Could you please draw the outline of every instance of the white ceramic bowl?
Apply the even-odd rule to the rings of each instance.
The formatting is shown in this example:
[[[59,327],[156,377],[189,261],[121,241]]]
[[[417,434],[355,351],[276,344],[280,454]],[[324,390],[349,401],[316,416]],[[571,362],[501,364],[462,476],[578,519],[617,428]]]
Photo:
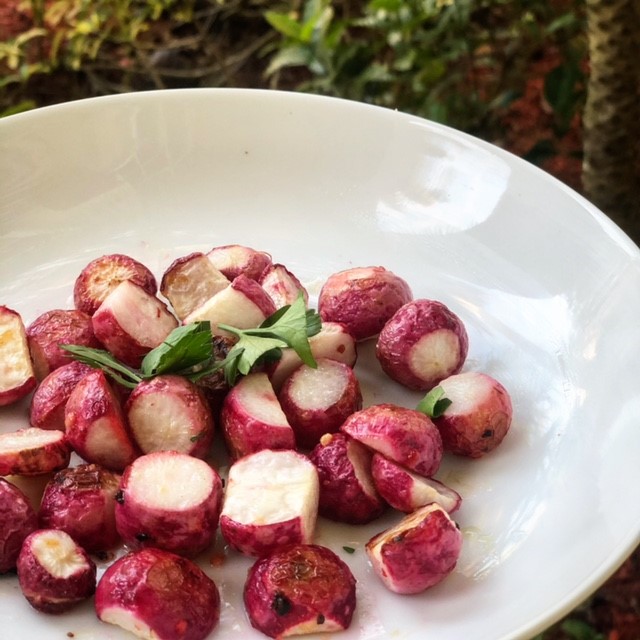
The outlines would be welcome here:
[[[102,253],[123,252],[142,260],[160,276],[174,257],[224,244],[239,243],[265,250],[297,274],[315,296],[330,273],[352,266],[383,265],[408,280],[416,296],[440,299],[465,320],[471,340],[466,369],[484,370],[501,380],[513,397],[515,415],[512,430],[500,448],[479,461],[447,459],[439,476],[462,494],[465,502],[456,517],[464,533],[464,551],[456,570],[445,582],[420,596],[404,597],[385,592],[366,562],[362,543],[400,515],[393,514],[363,529],[320,522],[317,541],[331,546],[350,563],[359,582],[357,615],[343,640],[421,640],[500,640],[531,637],[577,605],[611,575],[640,540],[640,252],[619,229],[576,193],[527,163],[474,138],[412,116],[349,102],[295,94],[243,90],[187,90],[106,97],[42,109],[0,120],[0,302],[19,311],[27,323],[49,308],[72,307],[72,282],[85,263]],[[50,617],[35,613],[21,596],[15,576],[0,577],[0,628],[14,640],[51,640],[71,631],[76,640],[126,638],[128,634],[97,621],[90,601],[66,616]],[[212,638],[262,638],[249,627],[242,608],[241,591],[249,560],[230,553],[221,567],[202,564],[219,585],[224,602],[220,626]],[[368,344],[363,347],[358,365],[367,404],[392,400],[412,407],[419,397],[384,379]],[[2,430],[24,425],[26,405],[0,411]],[[357,549],[352,556],[342,551],[343,545]]]

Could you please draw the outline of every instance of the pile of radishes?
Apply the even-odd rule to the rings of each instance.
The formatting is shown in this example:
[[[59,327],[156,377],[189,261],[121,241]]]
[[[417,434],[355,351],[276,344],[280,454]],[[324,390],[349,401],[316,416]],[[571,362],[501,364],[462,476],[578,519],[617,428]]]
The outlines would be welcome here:
[[[199,640],[206,637],[220,620],[220,597],[216,584],[194,560],[212,546],[219,531],[229,551],[256,557],[245,583],[244,606],[253,627],[274,638],[348,628],[356,605],[356,582],[347,564],[328,548],[313,543],[317,516],[353,525],[371,523],[391,507],[401,513],[395,525],[374,536],[365,546],[370,563],[384,585],[394,593],[418,593],[440,582],[456,567],[463,537],[450,515],[460,507],[462,496],[435,478],[445,452],[475,458],[495,449],[510,428],[512,409],[509,394],[499,382],[483,372],[461,371],[470,345],[461,319],[439,301],[414,298],[407,282],[383,267],[355,267],[329,276],[318,296],[321,330],[307,339],[316,366],[305,364],[294,347],[278,348],[230,386],[220,372],[193,381],[177,371],[144,378],[131,390],[100,369],[73,360],[63,344],[103,349],[132,371],[178,327],[208,321],[221,360],[236,341],[228,326],[243,330],[259,326],[281,308],[309,295],[298,278],[266,253],[236,244],[178,258],[166,269],[158,285],[153,273],[136,259],[120,254],[103,255],[85,266],[74,284],[74,310],[51,309],[26,325],[18,311],[0,306],[0,405],[29,402],[24,426],[0,434],[0,483],[0,574],[16,569],[21,590],[34,609],[57,614],[94,595],[97,617],[144,638]],[[374,339],[380,368],[395,382],[416,391],[437,390],[433,404],[444,401],[436,413],[384,402],[366,407],[354,369],[359,341]],[[127,550],[98,578],[94,556],[122,546]],[[214,446],[225,446],[230,466],[223,479],[211,461]],[[44,493],[31,501],[23,490],[30,479],[40,479]]]

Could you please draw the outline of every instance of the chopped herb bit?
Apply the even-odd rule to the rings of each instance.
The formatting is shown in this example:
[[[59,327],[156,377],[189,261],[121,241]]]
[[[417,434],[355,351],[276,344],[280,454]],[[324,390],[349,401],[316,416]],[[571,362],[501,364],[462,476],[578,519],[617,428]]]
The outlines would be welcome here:
[[[437,418],[443,415],[446,410],[452,403],[452,401],[444,396],[444,391],[441,386],[436,386],[428,392],[422,400],[417,405],[416,409],[431,418]]]
[[[348,546],[342,546],[343,550],[348,553],[351,554],[355,553],[355,548]]]
[[[118,490],[115,495],[115,501],[120,504],[124,504],[124,493],[122,490]]]

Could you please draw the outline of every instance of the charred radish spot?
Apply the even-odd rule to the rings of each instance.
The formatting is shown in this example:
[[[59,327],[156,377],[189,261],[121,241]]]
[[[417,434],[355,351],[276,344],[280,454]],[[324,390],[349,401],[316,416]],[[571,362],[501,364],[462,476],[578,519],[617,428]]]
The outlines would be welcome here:
[[[72,632],[71,631],[67,632],[66,636],[69,638],[74,638],[75,636],[76,635]]]
[[[145,542],[149,540],[150,536],[144,532],[140,532],[135,535],[136,540],[140,542]]]
[[[191,435],[190,441],[194,443],[202,439],[203,435],[204,435],[203,432],[198,433],[200,434],[196,434],[192,436]]]
[[[493,436],[494,432],[492,429],[487,429],[482,433],[481,437],[484,438],[489,438]]]
[[[323,614],[319,614],[317,617],[317,624],[320,625],[324,624],[325,620],[325,616]]]
[[[391,541],[394,543],[399,543],[403,541],[405,536],[405,533],[401,533],[394,536]]]
[[[277,592],[275,595],[272,606],[273,610],[279,615],[282,616],[288,614],[291,610],[291,603],[289,599],[281,593]]]
[[[118,490],[115,495],[115,501],[120,504],[124,504],[124,493],[122,490]]]

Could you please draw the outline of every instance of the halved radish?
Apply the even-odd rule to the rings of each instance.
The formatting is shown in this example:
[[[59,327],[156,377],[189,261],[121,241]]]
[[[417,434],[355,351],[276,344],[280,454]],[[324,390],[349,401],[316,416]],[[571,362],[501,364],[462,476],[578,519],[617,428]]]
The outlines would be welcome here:
[[[314,465],[303,455],[291,450],[264,450],[239,459],[230,467],[226,493],[220,520],[221,532],[228,543],[235,549],[246,555],[261,556],[285,545],[312,542],[317,515],[319,491],[318,473]]]
[[[36,386],[37,382],[28,344],[26,329],[19,313],[5,306],[0,306],[0,406],[8,405],[21,399],[30,393]]]
[[[253,280],[258,280],[263,272],[272,262],[270,254],[265,253],[243,245],[231,244],[232,245],[217,246],[210,250],[207,255],[212,264],[230,280],[242,275]]]
[[[0,575],[15,568],[17,559],[23,542],[28,535],[38,528],[38,518],[35,510],[26,496],[20,489],[4,479],[0,477]]]
[[[192,558],[211,544],[217,528],[222,500],[222,482],[217,472],[204,461],[178,452],[164,451],[144,455],[136,459],[124,472],[116,499],[116,527],[123,540],[130,548],[155,547]]]
[[[297,277],[282,264],[272,264],[260,275],[259,283],[271,298],[277,308],[294,303],[301,292],[306,305],[308,302],[308,292]]]
[[[44,430],[32,427],[0,434],[0,476],[6,476],[14,474],[27,476],[44,474],[67,467],[70,461],[71,451],[70,443],[63,432],[56,430]]]

